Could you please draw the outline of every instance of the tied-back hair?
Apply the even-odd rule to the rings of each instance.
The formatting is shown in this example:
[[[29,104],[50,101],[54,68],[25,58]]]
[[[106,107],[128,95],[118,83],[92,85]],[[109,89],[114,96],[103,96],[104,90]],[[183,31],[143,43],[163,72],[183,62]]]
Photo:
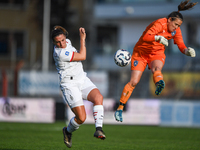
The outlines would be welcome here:
[[[197,4],[199,2],[193,2],[195,3],[191,2],[189,3],[190,0],[186,0],[184,1],[183,1],[179,4],[178,9],[178,11],[182,11],[187,10],[191,8]]]
[[[66,29],[61,26],[57,26],[59,25],[55,26],[54,27],[51,33],[51,37],[54,42],[54,38],[59,35],[62,34],[66,36],[67,38],[68,34],[68,31],[67,33]]]
[[[169,18],[171,17],[172,19],[172,21],[176,19],[177,18],[183,21],[183,17],[181,13],[179,12],[182,11],[188,10],[195,6],[198,2],[191,2],[189,3],[190,0],[184,0],[186,1],[182,1],[178,6],[178,11],[175,11],[171,13],[166,17]]]

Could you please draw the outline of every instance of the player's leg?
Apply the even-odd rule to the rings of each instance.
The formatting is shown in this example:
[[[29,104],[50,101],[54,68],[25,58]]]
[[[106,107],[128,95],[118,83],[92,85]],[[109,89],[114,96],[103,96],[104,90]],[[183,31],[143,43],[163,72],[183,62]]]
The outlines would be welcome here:
[[[120,103],[125,104],[126,104],[132,93],[134,89],[139,82],[141,78],[143,72],[138,70],[132,70],[131,73],[131,77],[129,82],[125,85],[120,98]],[[123,105],[122,107],[120,106],[117,108],[123,110]]]
[[[141,78],[143,72],[138,70],[132,70],[131,73],[131,78],[129,82],[125,85],[120,98],[120,103],[118,107],[116,113],[115,111],[115,115],[114,115],[116,120],[122,122],[123,120],[122,115],[123,109],[125,105],[130,97],[135,87],[139,82]]]
[[[86,77],[84,81],[84,83],[81,90],[82,92],[82,98],[87,100],[93,103],[93,115],[95,122],[96,132],[95,130],[94,136],[101,139],[105,139],[106,137],[102,129],[103,125],[104,110],[103,105],[103,97],[99,90],[98,89],[91,80],[87,77]]]
[[[165,86],[165,83],[163,79],[163,76],[162,71],[161,73],[164,63],[162,60],[153,60],[152,62],[151,60],[150,67],[153,74],[153,80],[156,86],[155,94],[158,95],[160,95]]]
[[[72,142],[71,138],[72,136],[72,132],[76,131],[79,127],[85,120],[86,118],[86,114],[85,109],[82,98],[81,92],[78,88],[74,86],[70,86],[69,82],[67,85],[61,85],[61,89],[63,93],[63,96],[65,101],[71,109],[72,111],[75,115],[75,117],[71,118],[69,123],[68,126],[63,128],[64,142],[68,148],[72,146]]]
[[[76,131],[83,122],[84,124],[84,122],[86,118],[86,114],[84,105],[80,105],[82,106],[78,106],[71,109],[75,115],[75,117],[71,118],[70,122],[69,122],[68,126],[63,128],[64,142],[65,143],[67,147],[71,147],[72,146],[72,142],[71,138],[72,136],[72,132]]]
[[[147,63],[146,59],[143,59],[146,57],[141,57],[141,55],[139,51],[134,51],[132,55],[131,62],[131,78],[129,82],[125,85],[120,98],[120,104],[116,111],[114,115],[116,120],[121,122],[123,121],[122,116],[123,109],[125,105],[130,97],[136,85],[137,85],[141,78],[142,74],[145,69],[147,65]]]
[[[99,138],[104,140],[106,137],[102,129],[103,125],[104,110],[103,105],[103,97],[99,90],[96,88],[91,90],[87,97],[88,101],[90,101],[94,104],[93,109],[93,118],[94,116],[96,130],[94,134],[94,137]]]

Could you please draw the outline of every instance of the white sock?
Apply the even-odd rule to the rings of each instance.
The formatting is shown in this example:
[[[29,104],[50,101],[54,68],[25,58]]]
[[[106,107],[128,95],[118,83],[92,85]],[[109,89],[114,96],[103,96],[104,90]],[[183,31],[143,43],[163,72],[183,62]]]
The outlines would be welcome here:
[[[103,105],[95,105],[93,108],[93,114],[95,122],[95,127],[97,128],[98,127],[102,127],[103,125],[104,110]]]
[[[73,119],[76,117],[73,117],[70,121],[67,127],[67,131],[70,133],[71,133],[78,129],[80,125]]]

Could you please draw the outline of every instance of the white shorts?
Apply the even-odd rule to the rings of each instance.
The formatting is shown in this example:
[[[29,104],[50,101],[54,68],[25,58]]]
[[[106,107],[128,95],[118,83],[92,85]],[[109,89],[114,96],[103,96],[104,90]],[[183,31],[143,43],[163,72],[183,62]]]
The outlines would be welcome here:
[[[76,80],[77,79],[72,80],[68,79],[63,82],[61,82],[60,86],[63,94],[64,100],[68,105],[71,109],[72,108],[79,106],[84,105],[83,100],[83,99],[87,100],[87,97],[90,92],[91,91],[96,88],[97,88],[90,79],[87,76],[82,79]]]

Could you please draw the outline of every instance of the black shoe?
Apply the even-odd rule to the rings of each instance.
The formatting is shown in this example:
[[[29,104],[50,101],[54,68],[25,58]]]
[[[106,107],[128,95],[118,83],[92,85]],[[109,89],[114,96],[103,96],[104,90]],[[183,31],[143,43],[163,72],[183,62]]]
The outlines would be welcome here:
[[[64,139],[64,143],[65,143],[67,147],[71,148],[72,144],[72,139],[71,141],[72,133],[66,132],[67,127],[64,127],[63,130]]]

